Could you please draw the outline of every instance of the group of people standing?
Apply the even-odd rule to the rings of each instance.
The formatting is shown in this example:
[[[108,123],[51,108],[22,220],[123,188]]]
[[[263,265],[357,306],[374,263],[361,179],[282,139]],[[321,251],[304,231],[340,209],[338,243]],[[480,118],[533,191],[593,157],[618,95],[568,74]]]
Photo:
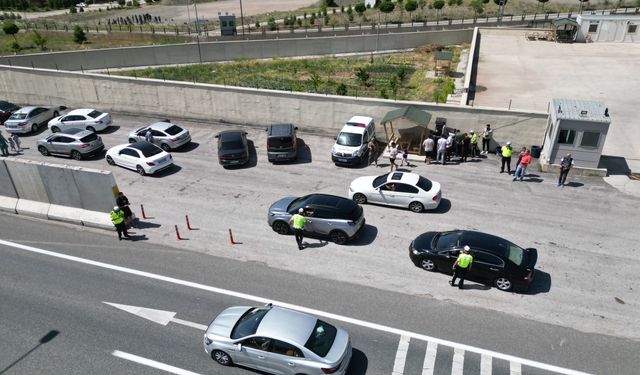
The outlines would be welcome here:
[[[456,129],[446,135],[443,128],[443,131],[430,134],[423,142],[423,149],[425,153],[425,163],[431,164],[433,159],[444,166],[453,156],[459,157],[460,162],[466,162],[469,156],[473,159],[481,154],[488,153],[490,143],[493,133],[493,131],[488,123],[481,136],[478,136],[473,129],[468,132],[463,133]],[[482,151],[479,150],[478,143],[480,137],[482,140]]]
[[[10,156],[9,149],[14,153],[18,153],[22,152],[21,142],[17,134],[13,133],[9,137],[5,138],[3,134],[0,131],[0,150],[2,156]]]

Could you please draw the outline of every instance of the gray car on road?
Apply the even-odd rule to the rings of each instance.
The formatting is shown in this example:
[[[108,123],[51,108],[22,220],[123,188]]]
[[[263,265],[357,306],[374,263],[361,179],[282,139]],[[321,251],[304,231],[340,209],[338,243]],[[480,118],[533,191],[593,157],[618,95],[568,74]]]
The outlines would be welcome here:
[[[350,199],[326,194],[312,194],[302,197],[285,197],[272,204],[268,212],[268,222],[274,231],[280,234],[287,234],[291,232],[289,221],[292,215],[302,208],[305,212],[306,222],[304,228],[305,235],[312,237],[328,237],[333,243],[342,244],[355,237],[364,226],[365,220],[362,207]]]
[[[269,373],[288,375],[317,375],[326,374],[345,375],[352,356],[352,348],[349,335],[344,329],[336,327],[313,316],[300,312],[268,304],[260,307],[236,306],[227,308],[219,314],[206,330],[203,340],[204,350],[218,363],[225,366],[238,365]]]
[[[36,132],[41,126],[46,125],[51,118],[59,116],[60,107],[52,108],[39,107],[31,106],[26,106],[12,113],[10,117],[5,122],[6,131],[10,133],[23,133]]]
[[[42,155],[47,156],[52,154],[59,155],[67,155],[79,160],[99,153],[105,148],[101,138],[92,131],[75,128],[70,128],[61,132],[52,134],[43,139],[37,140],[37,149]]]

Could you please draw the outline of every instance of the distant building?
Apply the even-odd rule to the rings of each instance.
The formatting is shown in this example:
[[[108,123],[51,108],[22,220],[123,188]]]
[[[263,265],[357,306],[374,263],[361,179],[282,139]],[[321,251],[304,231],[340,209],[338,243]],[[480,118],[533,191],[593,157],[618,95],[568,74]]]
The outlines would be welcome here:
[[[640,43],[640,15],[622,14],[607,15],[587,14],[582,14],[577,16],[576,20],[579,25],[576,37],[576,42],[631,42]]]
[[[376,0],[365,0],[365,5],[372,8],[375,6]]]

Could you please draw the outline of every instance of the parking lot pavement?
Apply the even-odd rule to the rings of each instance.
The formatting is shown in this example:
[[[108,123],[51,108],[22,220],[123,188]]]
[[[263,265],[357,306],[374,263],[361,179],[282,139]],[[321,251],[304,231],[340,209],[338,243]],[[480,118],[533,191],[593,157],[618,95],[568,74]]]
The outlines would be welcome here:
[[[350,181],[358,176],[380,174],[388,171],[389,160],[380,159],[380,167],[344,168],[334,166],[329,155],[334,135],[299,131],[301,157],[294,163],[273,165],[267,161],[265,146],[266,136],[265,127],[197,123],[170,119],[191,131],[193,143],[173,153],[176,166],[156,176],[141,177],[132,171],[110,166],[100,157],[85,161],[41,156],[35,148],[35,141],[45,133],[23,137],[23,146],[28,148],[20,158],[91,167],[113,171],[120,189],[130,198],[134,212],[139,216],[142,203],[148,217],[135,232],[144,234],[153,242],[317,276],[461,304],[498,310],[527,318],[587,331],[639,339],[640,329],[633,318],[640,305],[633,289],[640,263],[638,198],[618,191],[599,178],[570,176],[568,187],[556,187],[557,176],[530,170],[526,182],[512,182],[512,177],[499,173],[499,159],[492,155],[461,164],[442,166],[415,162],[408,168],[442,184],[443,202],[437,211],[417,214],[407,210],[365,205],[366,227],[358,239],[344,246],[307,239],[309,247],[299,252],[293,237],[277,235],[267,226],[267,210],[272,203],[283,196],[322,192],[346,196]],[[408,248],[411,240],[423,231],[456,229],[482,230],[504,237],[523,247],[536,247],[539,252],[536,278],[528,294],[513,294],[471,283],[467,291],[449,287],[447,275],[419,270],[409,261]],[[247,167],[224,169],[218,164],[214,136],[219,130],[243,127],[250,138],[251,161]],[[107,148],[126,141],[128,132],[137,126],[151,123],[157,119],[113,114],[114,126],[101,134]],[[183,241],[177,241],[173,225],[178,225]],[[192,231],[186,228],[185,215],[189,216]],[[229,228],[237,244],[230,244]]]

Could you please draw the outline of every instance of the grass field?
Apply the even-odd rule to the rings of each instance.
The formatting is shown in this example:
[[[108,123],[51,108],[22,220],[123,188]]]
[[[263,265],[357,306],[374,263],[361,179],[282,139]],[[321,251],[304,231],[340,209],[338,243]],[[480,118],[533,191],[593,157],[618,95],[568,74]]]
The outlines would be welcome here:
[[[432,47],[424,47],[413,52],[375,55],[343,57],[329,57],[302,59],[242,60],[226,63],[203,64],[174,67],[149,68],[141,70],[121,71],[116,74],[157,79],[195,82],[299,92],[307,92],[421,101],[446,101],[447,94],[453,92],[453,78],[427,78],[426,73],[434,68]],[[454,67],[459,60],[461,47],[449,47],[454,53]]]

